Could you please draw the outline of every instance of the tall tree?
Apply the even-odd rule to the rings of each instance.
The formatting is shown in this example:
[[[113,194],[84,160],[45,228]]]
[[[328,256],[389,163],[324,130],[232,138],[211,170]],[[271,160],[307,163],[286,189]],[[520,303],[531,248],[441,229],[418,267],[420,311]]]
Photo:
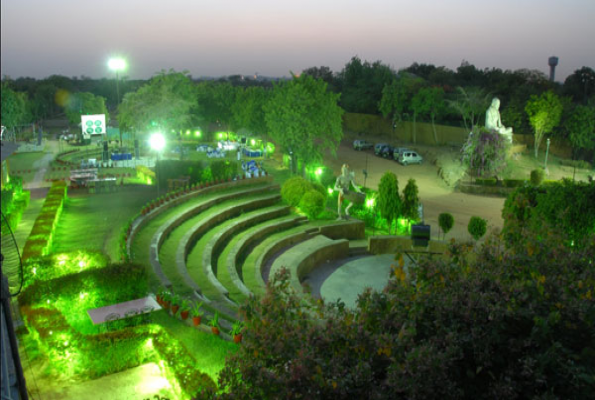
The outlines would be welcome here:
[[[419,218],[419,210],[418,210],[420,202],[419,195],[419,191],[415,179],[410,178],[407,183],[403,191],[403,200],[402,204],[401,213],[404,217],[412,221],[417,221]]]
[[[392,120],[393,130],[400,123],[405,112],[410,109],[411,99],[418,87],[422,85],[423,80],[405,71],[400,71],[397,77],[383,87],[381,100],[378,105],[379,110],[385,118],[390,116]]]
[[[343,111],[337,104],[340,95],[327,91],[327,85],[324,81],[315,79],[308,75],[303,75],[275,85],[270,100],[265,107],[265,118],[268,129],[276,143],[282,146],[284,151],[293,153],[294,160],[302,160],[303,172],[307,163],[320,160],[326,150],[334,154],[343,135],[342,128],[342,117]],[[297,162],[291,163],[296,173]]]
[[[232,108],[236,100],[236,91],[240,89],[233,86],[228,82],[218,82],[208,81],[199,83],[197,88],[198,98],[198,102],[200,106],[200,112],[203,118],[210,122],[216,122],[229,134],[233,120],[233,113]]]
[[[540,144],[545,134],[549,133],[559,124],[563,108],[562,103],[556,94],[551,91],[543,92],[540,96],[532,95],[525,108],[526,113],[528,114],[530,123],[534,130],[535,136],[535,141],[534,145],[535,157],[537,158]]]
[[[106,120],[109,120],[108,112],[105,101],[105,98],[86,92],[75,93],[70,96],[65,108],[65,112],[70,124],[76,124],[81,122],[81,115],[98,114],[106,114]]]
[[[378,61],[373,63],[363,62],[357,57],[353,57],[340,74],[339,78],[342,82],[342,89],[341,104],[348,112],[373,114],[378,112],[378,103],[382,96],[382,91],[386,84],[391,82],[394,77],[394,73],[392,69]]]
[[[578,105],[571,113],[566,125],[566,127],[569,132],[569,138],[573,148],[573,153],[576,157],[576,152],[581,149],[588,150],[595,149],[595,105]]]
[[[476,87],[470,87],[464,88],[458,85],[457,90],[457,95],[454,100],[450,100],[448,103],[454,110],[461,114],[465,128],[470,131],[479,123],[481,117],[487,109],[490,101],[490,94],[485,92],[483,89]]]
[[[9,129],[13,129],[18,125],[30,122],[31,116],[28,109],[28,101],[25,93],[21,92],[16,92],[9,88],[6,82],[3,82],[0,87],[1,93],[1,119],[2,125],[6,126]]]
[[[416,114],[429,116],[431,121],[435,143],[438,144],[437,131],[436,133],[435,122],[436,116],[441,115],[445,109],[444,96],[444,90],[440,87],[424,87],[419,90],[412,100],[412,106],[416,107],[417,112],[414,112],[414,117]]]
[[[159,129],[165,134],[172,130],[177,131],[186,127],[193,122],[196,116],[197,104],[194,85],[185,72],[176,72],[170,69],[169,73],[163,70],[135,92],[127,93],[118,108],[118,121],[121,130],[132,130],[136,132],[146,132],[150,129]]]
[[[397,176],[391,172],[386,172],[381,178],[378,188],[378,194],[377,205],[381,215],[387,221],[388,229],[388,233],[390,234],[393,223],[400,215],[402,206],[402,201],[399,192]]]
[[[572,96],[575,102],[579,102],[586,105],[589,99],[590,98],[595,95],[595,70],[585,66],[575,71],[567,77],[564,83],[563,90],[565,94]]]

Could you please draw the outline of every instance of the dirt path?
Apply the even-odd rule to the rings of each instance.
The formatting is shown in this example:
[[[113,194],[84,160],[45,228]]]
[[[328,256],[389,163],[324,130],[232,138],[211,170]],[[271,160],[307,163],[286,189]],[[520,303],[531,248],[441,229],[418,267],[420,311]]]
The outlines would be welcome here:
[[[447,235],[447,239],[453,237],[463,240],[470,240],[471,238],[467,231],[467,225],[471,216],[480,216],[488,221],[488,232],[495,228],[501,229],[503,225],[501,214],[505,199],[498,197],[490,197],[458,193],[449,188],[438,175],[436,166],[429,164],[403,166],[395,161],[381,158],[374,155],[373,151],[360,152],[352,149],[351,141],[345,140],[340,146],[337,152],[337,159],[328,158],[325,163],[334,170],[335,175],[339,174],[342,163],[348,163],[355,172],[356,182],[360,185],[364,184],[363,170],[367,168],[368,176],[365,182],[366,187],[377,189],[380,179],[385,172],[390,171],[394,172],[399,180],[399,188],[401,192],[410,178],[416,179],[419,190],[419,195],[424,208],[424,218],[426,223],[432,226],[432,238],[439,238],[438,215],[444,212],[449,212],[454,216],[455,226]]]

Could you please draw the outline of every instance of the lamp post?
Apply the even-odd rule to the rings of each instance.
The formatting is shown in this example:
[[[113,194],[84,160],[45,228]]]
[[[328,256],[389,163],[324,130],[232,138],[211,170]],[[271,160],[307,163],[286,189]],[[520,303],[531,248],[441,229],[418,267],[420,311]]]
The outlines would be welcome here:
[[[116,106],[116,110],[119,104],[119,72],[126,69],[126,61],[121,58],[113,58],[108,61],[108,65],[109,69],[115,72],[116,76],[116,95],[117,97]],[[122,148],[122,132],[119,128],[120,134],[120,148]]]
[[[547,164],[549,151],[550,143],[550,138],[548,138],[546,142],[546,151],[544,167],[546,174],[550,175],[549,174],[549,172],[547,168]]]
[[[159,155],[160,151],[164,148],[165,144],[165,139],[162,133],[155,133],[150,136],[149,143],[151,148],[156,151],[156,175],[158,190],[158,198],[160,195],[160,180],[159,171],[157,171],[158,167]]]

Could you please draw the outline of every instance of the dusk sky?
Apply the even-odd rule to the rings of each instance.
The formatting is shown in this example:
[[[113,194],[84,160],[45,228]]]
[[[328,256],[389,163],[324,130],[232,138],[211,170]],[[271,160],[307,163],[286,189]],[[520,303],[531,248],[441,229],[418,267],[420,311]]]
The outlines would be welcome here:
[[[282,0],[160,0],[1,0],[1,74],[15,78],[23,76],[42,78],[55,74],[68,76],[113,77],[106,65],[110,55],[122,55],[130,66],[123,75],[133,78],[148,78],[161,69],[189,70],[193,77],[259,73],[266,76],[288,76],[290,71],[297,73],[311,66],[327,66],[338,73],[354,55],[369,61],[379,60],[395,69],[406,67],[415,62],[442,65],[455,70],[465,59],[479,68],[536,69],[548,73],[547,59],[554,54],[560,58],[555,80],[562,81],[575,70],[583,66],[595,67],[595,0],[506,0],[494,1],[460,0],[335,0],[305,0],[290,2]]]

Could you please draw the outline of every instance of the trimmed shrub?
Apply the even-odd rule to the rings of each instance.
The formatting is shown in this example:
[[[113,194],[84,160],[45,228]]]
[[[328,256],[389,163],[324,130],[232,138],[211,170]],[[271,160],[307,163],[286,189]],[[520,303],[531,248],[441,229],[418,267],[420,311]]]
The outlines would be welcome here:
[[[309,219],[314,219],[324,210],[325,202],[325,198],[319,191],[315,190],[308,190],[302,197],[299,204],[299,208],[307,215]]]
[[[302,197],[305,193],[311,189],[311,184],[303,178],[299,177],[292,177],[285,182],[282,187],[281,192],[282,199],[289,205],[295,207],[299,206]]]
[[[520,187],[524,185],[527,181],[523,179],[504,179],[502,182],[505,187],[511,188],[516,187]]]
[[[454,218],[452,214],[448,213],[441,213],[438,219],[439,225],[443,232],[443,239],[447,233],[451,230],[454,225]]]
[[[476,240],[478,240],[485,235],[487,228],[487,222],[486,220],[476,216],[471,216],[468,226],[468,231],[472,237]]]
[[[545,176],[545,170],[541,168],[537,168],[537,169],[531,171],[530,176],[530,181],[532,185],[538,186],[542,184],[544,180]]]

